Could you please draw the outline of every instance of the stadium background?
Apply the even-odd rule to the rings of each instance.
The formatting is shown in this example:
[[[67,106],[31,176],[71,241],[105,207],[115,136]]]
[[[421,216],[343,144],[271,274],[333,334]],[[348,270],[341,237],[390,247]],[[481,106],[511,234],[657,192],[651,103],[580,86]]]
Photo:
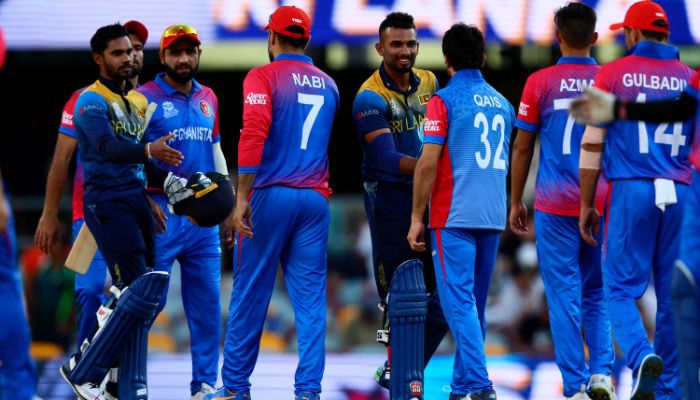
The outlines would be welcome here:
[[[219,98],[222,145],[231,170],[235,170],[237,137],[241,126],[242,82],[248,69],[268,62],[264,32],[260,31],[277,5],[296,5],[310,11],[313,20],[312,41],[308,54],[338,82],[342,102],[329,149],[332,188],[335,193],[331,200],[331,236],[329,251],[327,348],[330,353],[324,387],[326,399],[383,398],[370,381],[374,369],[382,360],[383,348],[372,340],[380,316],[368,259],[371,249],[362,204],[360,165],[361,151],[349,110],[357,88],[381,62],[373,49],[378,25],[388,12],[401,9],[415,16],[421,45],[416,66],[433,70],[443,87],[447,82],[439,44],[440,35],[455,21],[474,23],[486,32],[488,44],[485,78],[516,106],[528,74],[551,63],[560,55],[553,41],[552,11],[566,2],[557,0],[302,0],[298,1],[254,0],[105,1],[71,0],[0,0],[0,21],[9,50],[6,66],[0,73],[0,83],[5,89],[0,146],[0,167],[11,192],[19,239],[20,259],[34,341],[33,351],[41,369],[39,393],[44,399],[70,399],[68,387],[59,383],[56,364],[73,346],[75,323],[71,273],[61,267],[69,244],[71,184],[64,189],[61,211],[64,245],[49,258],[32,246],[32,238],[43,204],[43,195],[62,108],[72,91],[93,82],[97,73],[88,50],[88,40],[97,27],[117,21],[140,20],[150,29],[141,81],[146,82],[161,70],[157,56],[158,40],[166,25],[188,23],[199,29],[204,48],[197,80],[213,89]],[[538,273],[533,238],[522,240],[504,232],[487,308],[489,369],[502,399],[538,399],[561,398],[559,371],[554,364],[542,284]],[[183,398],[189,379],[189,336],[179,296],[179,278],[175,276],[167,307],[151,334],[153,400]],[[280,282],[274,294],[263,339],[264,357],[253,378],[258,400],[289,395],[294,368],[295,337],[290,306]],[[693,0],[658,1],[667,10],[671,24],[671,42],[681,47],[681,59],[693,67],[700,67],[700,2]],[[614,36],[606,26],[623,18],[628,2],[616,0],[586,1],[597,10],[600,41],[593,54],[601,64],[625,54],[620,36]],[[447,339],[427,371],[427,398],[445,398],[450,377],[453,343]],[[231,284],[228,257],[224,257],[221,307],[227,311]],[[616,368],[622,400],[629,385],[629,373],[618,360]],[[639,304],[653,325],[653,293],[648,293]],[[528,193],[532,200],[533,174]]]

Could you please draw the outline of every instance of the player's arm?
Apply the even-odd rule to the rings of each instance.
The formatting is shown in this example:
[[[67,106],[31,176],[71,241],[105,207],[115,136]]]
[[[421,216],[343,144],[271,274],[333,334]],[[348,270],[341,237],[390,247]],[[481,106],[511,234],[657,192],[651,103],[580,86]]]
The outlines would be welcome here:
[[[387,105],[382,97],[371,91],[365,90],[356,96],[353,106],[353,114],[359,135],[367,144],[368,151],[373,158],[377,160],[379,168],[388,173],[396,175],[412,175],[416,167],[417,159],[413,157],[397,151],[385,113]]]
[[[234,228],[244,236],[252,237],[252,225],[250,220],[251,210],[249,199],[253,186],[254,180],[261,163],[263,151],[272,122],[272,91],[268,82],[259,70],[253,70],[246,76],[243,86],[244,103],[243,110],[243,127],[241,131],[238,149],[238,183],[236,201],[234,212]]]
[[[415,251],[426,251],[425,234],[425,226],[423,222],[423,218],[436,175],[438,161],[447,137],[448,123],[446,106],[439,96],[433,96],[428,104],[424,124],[424,143],[423,150],[416,166],[414,177],[411,224],[407,237],[410,247]]]
[[[540,88],[539,75],[535,74],[529,77],[524,88],[515,124],[518,129],[516,138],[513,144],[510,174],[511,174],[511,206],[509,220],[511,230],[518,235],[524,235],[528,233],[528,210],[522,199],[524,190],[527,180],[534,151],[535,136],[539,129],[540,121],[539,94]]]
[[[59,133],[57,140],[53,158],[50,167],[47,179],[44,206],[35,234],[35,244],[45,253],[50,254],[54,243],[56,241],[59,224],[58,211],[60,203],[60,199],[67,177],[69,169],[69,165],[77,146],[77,140],[73,137]]]
[[[144,164],[152,157],[172,165],[178,166],[184,158],[181,152],[169,147],[166,142],[175,136],[172,134],[163,136],[154,141],[145,144],[122,141],[117,139],[115,135],[107,115],[107,104],[101,96],[92,92],[86,92],[81,95],[76,105],[76,123],[81,125],[87,136],[87,144],[93,148],[105,161],[117,163],[134,164]]]
[[[580,188],[581,202],[580,207],[579,227],[580,233],[585,242],[593,246],[597,246],[597,242],[593,235],[598,235],[599,225],[598,227],[599,215],[595,207],[595,197],[600,171],[602,155],[604,148],[604,142],[606,133],[606,129],[589,125],[585,129],[581,144],[581,151],[579,165]]]
[[[612,94],[596,88],[587,88],[585,96],[572,102],[570,112],[578,122],[592,124],[608,123],[617,120],[638,120],[657,123],[665,122],[682,121],[689,119],[694,115],[698,105],[698,100],[687,92],[683,92],[680,96],[676,98],[645,103],[631,102],[617,98]]]
[[[519,128],[513,146],[511,164],[511,207],[509,219],[511,230],[518,235],[524,235],[528,234],[528,213],[527,208],[522,199],[525,186],[527,181],[534,152],[535,137],[535,133],[524,130]]]
[[[0,233],[4,233],[7,227],[9,219],[9,210],[7,207],[7,202],[4,191],[4,186],[1,171],[0,174]]]

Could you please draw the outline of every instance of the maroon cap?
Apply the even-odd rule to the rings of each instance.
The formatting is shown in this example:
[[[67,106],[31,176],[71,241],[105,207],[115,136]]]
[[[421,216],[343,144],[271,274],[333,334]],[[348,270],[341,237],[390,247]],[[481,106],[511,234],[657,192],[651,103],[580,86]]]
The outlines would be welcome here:
[[[141,22],[134,20],[130,20],[123,25],[126,30],[131,34],[135,34],[141,41],[144,47],[148,38],[148,31],[146,27]]]
[[[627,10],[624,21],[610,25],[610,30],[616,30],[624,27],[634,29],[653,31],[663,33],[669,33],[669,22],[665,11],[660,5],[651,1],[641,1],[634,4]],[[653,25],[657,20],[661,20],[666,23],[666,27],[662,27]]]
[[[310,38],[311,21],[308,15],[301,9],[294,6],[281,6],[271,15],[268,23],[264,29],[269,29],[277,33],[293,38],[302,39],[300,38],[306,39]],[[294,26],[298,27],[304,30],[302,34],[287,29]]]
[[[196,29],[189,25],[181,24],[169,26],[164,32],[161,38],[160,49],[163,50],[167,48],[171,45],[177,40],[183,38],[188,38],[193,41],[198,45],[201,45]]]

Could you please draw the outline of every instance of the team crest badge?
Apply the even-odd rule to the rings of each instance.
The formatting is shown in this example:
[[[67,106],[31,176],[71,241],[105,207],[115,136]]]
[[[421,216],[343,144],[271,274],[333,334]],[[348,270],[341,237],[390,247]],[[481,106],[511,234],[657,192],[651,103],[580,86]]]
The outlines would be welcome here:
[[[426,105],[428,102],[431,96],[430,97],[430,93],[424,93],[419,96],[419,101],[421,105]]]
[[[418,381],[413,381],[409,383],[409,387],[410,391],[413,396],[421,396],[423,392],[423,386],[422,382]]]
[[[212,113],[211,107],[208,102],[204,101],[206,100],[201,100],[199,103],[200,110],[203,114],[203,115],[207,117],[211,117]]]

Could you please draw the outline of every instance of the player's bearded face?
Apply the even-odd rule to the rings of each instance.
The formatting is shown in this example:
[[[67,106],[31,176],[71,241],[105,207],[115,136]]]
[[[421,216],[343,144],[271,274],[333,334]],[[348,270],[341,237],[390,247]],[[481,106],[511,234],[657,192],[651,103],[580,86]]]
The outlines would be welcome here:
[[[131,43],[127,37],[110,40],[107,47],[102,54],[102,69],[107,78],[116,81],[123,81],[127,79],[131,76],[133,68],[133,50]]]
[[[137,36],[132,34],[130,37],[133,49],[133,66],[131,76],[128,78],[133,78],[138,76],[142,69],[144,56],[143,49],[143,43],[139,40]]]
[[[199,47],[188,44],[175,44],[164,51],[163,63],[165,67],[166,73],[170,78],[177,82],[184,83],[188,82],[193,78],[199,67],[199,57],[200,51]]]
[[[411,68],[414,66],[419,47],[416,37],[416,33],[415,29],[406,29],[390,27],[383,32],[379,43],[377,49],[383,59],[385,66],[399,73],[405,73],[410,72]]]

